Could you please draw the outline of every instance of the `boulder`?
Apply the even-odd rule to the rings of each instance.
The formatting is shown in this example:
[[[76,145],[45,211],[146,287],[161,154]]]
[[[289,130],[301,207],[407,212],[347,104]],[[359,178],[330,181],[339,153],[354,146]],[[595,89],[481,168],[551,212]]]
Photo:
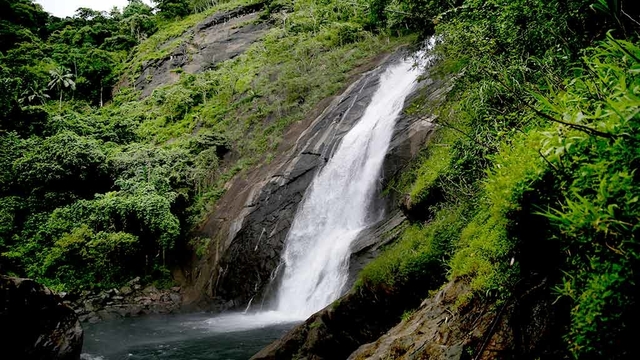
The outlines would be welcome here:
[[[129,286],[124,286],[120,289],[120,293],[125,296],[130,295],[133,291],[131,287]]]
[[[170,300],[174,303],[179,304],[181,300],[181,298],[179,294],[170,294]]]
[[[157,293],[158,291],[156,287],[152,285],[150,285],[143,289],[142,292],[145,294],[150,294]]]
[[[83,340],[83,330],[77,316],[73,310],[62,303],[61,299],[44,286],[39,284],[32,280],[8,277],[0,275],[0,350],[3,358],[11,359],[76,360],[80,358]]]

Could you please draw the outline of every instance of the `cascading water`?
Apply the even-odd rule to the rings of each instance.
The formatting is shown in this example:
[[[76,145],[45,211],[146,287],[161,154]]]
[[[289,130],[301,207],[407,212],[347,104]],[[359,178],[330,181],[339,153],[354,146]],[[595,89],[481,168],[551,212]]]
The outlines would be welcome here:
[[[277,294],[277,311],[305,318],[329,304],[340,296],[348,276],[348,264],[351,243],[363,229],[370,225],[369,212],[384,158],[387,152],[397,118],[402,110],[405,99],[412,91],[420,72],[412,60],[406,59],[388,68],[382,75],[379,86],[362,118],[343,138],[338,148],[327,164],[315,178],[296,214],[294,221],[287,237],[283,260],[285,268],[281,284]]]
[[[290,324],[301,320],[326,306],[340,296],[348,276],[348,264],[351,243],[361,231],[373,222],[369,215],[383,161],[389,146],[397,118],[407,97],[413,89],[420,70],[413,67],[413,59],[407,59],[391,66],[382,74],[379,86],[362,118],[343,138],[337,150],[310,186],[292,224],[283,257],[285,267],[274,310],[249,314],[250,302],[245,312],[227,313],[203,320],[202,316],[150,318],[138,321],[131,320],[129,330],[122,332],[122,324],[111,325],[107,322],[85,336],[85,350],[97,356],[82,354],[84,359],[121,358],[193,358],[194,354],[207,354],[217,358],[221,353],[226,358],[243,358],[282,335]],[[211,354],[211,343],[216,343],[217,351]]]

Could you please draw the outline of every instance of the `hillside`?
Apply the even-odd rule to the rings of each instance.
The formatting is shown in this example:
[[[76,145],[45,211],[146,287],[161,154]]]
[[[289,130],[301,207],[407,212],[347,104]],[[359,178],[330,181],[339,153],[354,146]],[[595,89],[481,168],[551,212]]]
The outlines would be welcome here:
[[[57,289],[111,288],[140,275],[159,280],[168,279],[168,269],[183,262],[192,248],[201,249],[207,242],[191,236],[208,210],[213,208],[230,178],[255,164],[269,162],[286,128],[312,110],[321,100],[341,89],[351,70],[406,40],[373,35],[363,28],[366,14],[335,4],[245,1],[223,2],[202,12],[175,20],[163,17],[163,10],[154,16],[146,5],[134,1],[120,14],[99,14],[84,10],[73,18],[43,20],[39,28],[15,30],[15,34],[30,33],[29,41],[7,37],[3,60],[5,114],[3,118],[3,189],[2,272],[31,276]],[[237,50],[215,61],[193,58],[177,65],[175,52],[194,47],[193,31],[204,37],[209,35],[196,27],[210,28],[211,35],[249,28],[260,42],[229,45]],[[215,40],[203,39],[218,55]],[[37,6],[31,7],[32,13],[47,19]],[[55,74],[62,80],[52,83]]]
[[[184,309],[234,310],[271,297],[288,230],[307,188],[344,134],[363,114],[385,66],[431,40],[435,45],[421,88],[406,101],[379,181],[384,190],[377,205],[386,210],[384,220],[363,232],[352,250],[352,290],[255,356],[260,359],[531,358],[619,359],[636,357],[638,259],[640,102],[640,13],[631,0],[464,0],[454,1],[408,0],[237,0],[213,2],[158,0],[156,10],[134,0],[121,12],[102,14],[81,8],[73,18],[53,19],[29,0],[0,1],[3,16],[0,37],[0,273],[30,277],[58,291],[76,293],[120,288],[135,277],[161,288],[181,285]]]

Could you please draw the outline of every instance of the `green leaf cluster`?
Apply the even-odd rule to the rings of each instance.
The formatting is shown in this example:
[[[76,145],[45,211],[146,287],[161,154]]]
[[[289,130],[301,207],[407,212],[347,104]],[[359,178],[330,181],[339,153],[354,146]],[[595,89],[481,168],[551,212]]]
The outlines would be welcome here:
[[[401,278],[421,277],[423,285],[433,287],[443,270],[425,274],[405,266],[407,259],[442,255],[440,268],[447,269],[448,279],[467,282],[474,296],[489,301],[512,301],[541,283],[547,293],[559,298],[554,305],[566,347],[552,350],[568,358],[636,358],[638,353],[634,343],[637,331],[638,255],[638,155],[639,83],[638,12],[629,1],[467,1],[430,8],[420,1],[407,1],[417,7],[403,15],[397,2],[371,1],[372,16],[383,29],[394,31],[393,11],[407,19],[432,19],[432,24],[424,29],[425,36],[434,31],[440,42],[435,51],[439,59],[430,74],[450,85],[446,97],[435,104],[418,97],[410,110],[419,116],[436,115],[437,131],[409,169],[391,183],[387,191],[396,193],[413,224],[407,228],[405,236],[365,270],[370,286],[393,284],[394,272]],[[463,216],[443,219],[442,213],[461,206],[474,210]],[[457,229],[454,235],[433,237],[437,230],[445,228]],[[433,250],[432,243],[444,244],[448,251]]]

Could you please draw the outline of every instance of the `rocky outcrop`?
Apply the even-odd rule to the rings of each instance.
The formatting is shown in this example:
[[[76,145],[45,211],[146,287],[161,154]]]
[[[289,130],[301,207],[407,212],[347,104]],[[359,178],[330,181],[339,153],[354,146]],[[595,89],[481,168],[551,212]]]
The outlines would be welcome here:
[[[82,322],[96,323],[100,321],[154,314],[167,314],[179,312],[181,308],[182,298],[179,286],[160,290],[152,285],[144,286],[140,284],[140,278],[135,278],[119,289],[112,289],[100,291],[84,291],[78,294],[59,294],[64,298],[64,303],[72,307]]]
[[[362,344],[374,341],[385,333],[389,329],[398,323],[405,309],[409,309],[417,307],[428,292],[429,286],[420,280],[408,284],[398,291],[390,291],[382,287],[374,288],[360,287],[354,288],[348,293],[324,309],[313,315],[302,324],[294,328],[282,338],[273,343],[254,356],[252,360],[323,359],[330,360],[346,358]]]
[[[402,233],[406,219],[403,213],[397,209],[393,209],[379,222],[362,231],[352,243],[349,268],[349,278],[345,288],[350,289],[356,280],[359,273],[368,263],[377,257],[385,246],[397,240]]]
[[[173,46],[177,43],[179,44],[168,56],[143,63],[141,72],[134,82],[135,89],[142,91],[141,97],[147,97],[159,86],[176,83],[180,78],[180,72],[192,74],[197,73],[213,68],[219,63],[234,58],[242,53],[253,43],[259,39],[265,34],[269,27],[267,23],[260,21],[258,12],[265,6],[264,1],[253,4],[239,7],[229,11],[214,14],[187,31],[177,39],[172,39],[166,44],[160,46],[160,48]]]
[[[429,281],[422,279],[407,279],[403,286],[394,290],[381,287],[371,289],[361,286],[354,288],[346,295],[328,307],[315,314],[304,323],[291,330],[285,337],[275,342],[255,356],[254,359],[343,359],[363,344],[373,341],[399,322],[400,318],[406,310],[418,307],[429,291],[440,284],[444,279],[438,275]],[[391,192],[379,200],[377,208],[386,209],[386,215],[377,223],[362,231],[351,246],[350,273],[349,288],[353,285],[361,269],[368,263],[380,254],[383,248],[397,239],[402,233],[406,219],[405,214],[396,206],[401,200],[396,193]],[[417,118],[404,114],[397,121],[392,141],[383,166],[381,188],[385,187],[387,182],[401,172],[424,145],[433,131],[432,118]],[[442,81],[425,80],[421,91],[415,93],[405,101],[409,103],[417,96],[421,96],[426,103],[439,101],[449,88],[449,83]]]
[[[446,284],[434,295],[421,302],[420,298],[427,295],[427,287],[421,288],[420,280],[407,285],[397,292],[386,292],[382,289],[369,289],[362,287],[354,290],[293,329],[287,334],[255,355],[251,360],[284,360],[288,359],[311,360],[328,360],[341,359],[358,360],[415,359],[454,360],[564,358],[564,345],[560,341],[568,320],[559,315],[568,313],[565,304],[558,303],[544,280],[522,284],[510,298],[499,302],[495,299],[470,296],[470,287],[464,279],[457,279]]]
[[[62,303],[62,300],[47,288],[29,279],[23,279],[0,276],[0,352],[3,358],[11,359],[42,360],[76,360],[80,358],[83,340],[83,330],[74,311]]]
[[[512,297],[498,304],[495,300],[476,298],[462,305],[457,304],[459,299],[469,295],[469,288],[465,281],[460,279],[449,283],[433,297],[427,299],[421,305],[408,319],[400,323],[376,341],[362,346],[349,356],[349,360],[418,359],[450,360],[467,359],[515,359],[566,358],[561,349],[565,348],[559,341],[567,320],[558,315],[566,312],[558,311],[564,304],[554,303],[556,299],[546,285],[546,280],[531,284],[514,293]]]
[[[270,164],[254,169],[242,178],[238,177],[230,183],[224,196],[217,204],[217,208],[204,226],[201,234],[212,240],[206,256],[200,260],[191,276],[191,292],[187,294],[187,301],[209,309],[222,310],[245,305],[253,298],[252,304],[264,304],[263,299],[268,301],[269,285],[278,274],[277,270],[286,236],[298,206],[315,175],[332,155],[341,139],[362,116],[379,84],[379,76],[386,66],[403,54],[399,53],[379,60],[381,65],[359,77],[339,96],[324,104],[324,110],[316,117],[295,125],[285,136],[278,155]],[[391,174],[402,166],[413,156],[419,147],[406,144],[423,142],[430,131],[430,126],[419,119],[404,117],[399,122],[390,153],[394,161],[387,164],[385,174]],[[368,257],[360,257],[359,263],[363,264]],[[370,244],[359,249],[373,248]]]

